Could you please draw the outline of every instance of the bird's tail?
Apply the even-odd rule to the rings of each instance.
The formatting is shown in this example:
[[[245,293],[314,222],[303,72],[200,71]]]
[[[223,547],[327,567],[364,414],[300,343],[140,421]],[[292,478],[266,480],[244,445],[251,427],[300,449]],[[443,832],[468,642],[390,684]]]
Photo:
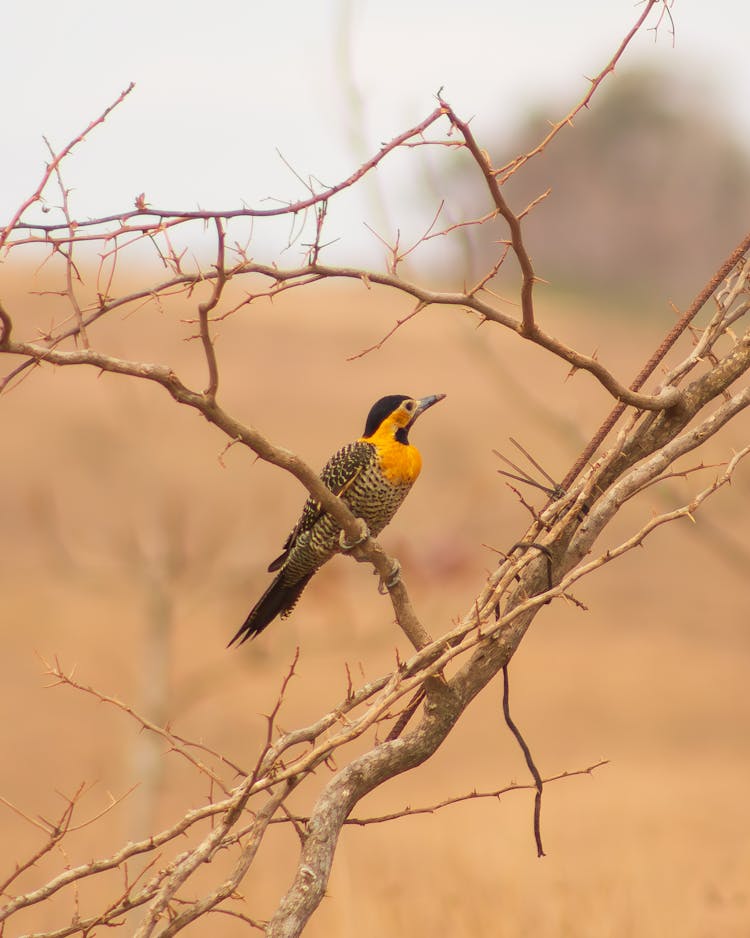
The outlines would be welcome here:
[[[228,644],[228,648],[235,644],[240,645],[248,639],[256,636],[262,631],[279,615],[283,616],[291,612],[312,575],[305,577],[291,585],[284,581],[284,573],[282,570],[275,578],[253,608],[243,624]]]

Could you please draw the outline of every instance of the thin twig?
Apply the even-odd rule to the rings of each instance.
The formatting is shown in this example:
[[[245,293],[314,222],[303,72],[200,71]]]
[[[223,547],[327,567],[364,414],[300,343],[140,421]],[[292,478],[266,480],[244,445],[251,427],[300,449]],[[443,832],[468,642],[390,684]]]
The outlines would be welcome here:
[[[215,218],[215,224],[217,231],[217,257],[215,267],[216,273],[210,298],[205,302],[200,303],[198,308],[199,314],[200,334],[208,369],[209,381],[204,393],[209,401],[215,401],[219,380],[219,375],[215,349],[209,328],[209,315],[219,302],[222,291],[227,281],[227,275],[225,267],[225,236],[224,229],[221,219]]]
[[[68,221],[50,226],[31,226],[21,223],[21,219],[26,211],[31,205],[40,200],[42,193],[52,175],[57,169],[62,161],[92,130],[105,121],[109,114],[128,96],[136,85],[131,82],[125,90],[118,96],[116,100],[54,156],[48,165],[36,190],[22,203],[9,222],[0,234],[0,249],[4,246],[11,232],[17,227],[27,228],[31,227],[46,230],[58,230],[63,227],[69,227]]]
[[[593,97],[601,84],[609,74],[613,73],[617,64],[622,57],[626,49],[646,21],[655,5],[664,0],[647,0],[644,8],[636,22],[627,34],[606,66],[592,79],[588,79],[590,85],[586,94],[565,117],[554,123],[545,137],[531,150],[494,171],[502,185],[527,162],[542,152],[564,127],[572,125],[575,118],[582,110],[588,107]]]

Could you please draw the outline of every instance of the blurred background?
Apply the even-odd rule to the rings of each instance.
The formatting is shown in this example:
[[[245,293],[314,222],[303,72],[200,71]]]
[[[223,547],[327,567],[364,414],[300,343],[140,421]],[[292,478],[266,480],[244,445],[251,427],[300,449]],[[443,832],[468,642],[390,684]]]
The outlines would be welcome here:
[[[309,722],[346,695],[347,671],[371,679],[408,652],[366,568],[338,558],[317,576],[294,615],[237,652],[223,648],[267,583],[266,563],[277,554],[305,496],[296,482],[235,447],[157,388],[85,371],[38,369],[3,398],[0,515],[1,746],[0,795],[31,817],[55,818],[81,781],[93,785],[80,810],[84,821],[136,784],[122,804],[25,877],[18,888],[31,888],[66,862],[79,862],[168,824],[206,796],[206,786],[117,712],[67,688],[48,688],[43,660],[58,657],[64,670],[242,763],[253,763],[274,697],[298,645],[302,655],[279,722],[286,728]],[[593,775],[550,785],[542,807],[546,859],[535,858],[528,792],[344,834],[328,893],[308,935],[359,935],[746,936],[750,931],[748,604],[750,474],[744,467],[690,522],[657,531],[644,548],[575,588],[589,612],[559,604],[541,613],[511,666],[513,711],[544,775],[611,760]],[[123,12],[103,5],[16,4],[6,17],[3,57],[13,81],[0,92],[6,125],[0,207],[6,220],[34,189],[48,155],[41,133],[57,148],[77,134],[133,79],[137,89],[64,165],[74,213],[81,217],[127,210],[140,192],[161,208],[225,208],[304,196],[306,179],[335,184],[389,139],[430,113],[439,87],[499,165],[521,152],[580,98],[639,14],[630,4],[546,3],[488,10],[486,5],[333,3],[275,12],[271,4],[135,4]],[[381,541],[400,558],[415,605],[434,635],[466,611],[497,557],[522,535],[528,516],[496,471],[512,435],[560,479],[611,407],[596,383],[458,309],[429,309],[403,327],[381,350],[361,357],[411,306],[383,291],[326,284],[253,304],[221,323],[217,341],[224,408],[319,467],[338,445],[359,436],[370,404],[384,393],[448,393],[413,432],[426,463],[421,479]],[[527,221],[528,246],[541,277],[536,304],[546,330],[598,357],[628,382],[686,305],[749,227],[747,8],[678,3],[656,33],[644,31],[576,125],[508,184],[508,197],[516,210],[552,187]],[[417,240],[445,197],[444,224],[488,211],[467,160],[425,148],[398,154],[330,208],[325,261],[382,267],[382,238]],[[501,723],[499,686],[484,693],[430,764],[369,797],[363,815],[526,780],[524,761]],[[169,363],[189,385],[206,383],[198,345],[190,340],[200,291],[112,316],[91,334],[103,352]],[[2,298],[25,337],[63,318],[61,259],[15,250],[0,266]],[[461,286],[490,267],[503,231],[482,228],[416,251],[407,273],[433,285]],[[298,842],[292,830],[279,830],[246,885],[248,915],[267,917],[290,878]],[[655,513],[683,503],[701,482],[689,477],[655,488],[607,533],[613,545]],[[289,247],[286,227],[234,228],[251,241],[251,255],[294,266],[304,258],[304,233]],[[3,808],[2,869],[34,852],[43,837],[27,820]],[[120,260],[115,287],[123,293],[164,277],[156,255],[138,248]],[[703,461],[717,464],[748,441],[746,415],[709,444]],[[60,927],[72,901],[65,896],[19,921],[28,932]],[[197,227],[180,241],[190,257],[210,263],[211,239]],[[313,784],[297,795],[295,808],[307,811],[317,792]],[[496,287],[511,298],[517,282],[510,266]],[[223,916],[211,923],[219,935],[243,931]],[[51,188],[44,217],[54,217],[60,196]],[[96,295],[94,256],[83,300]],[[94,883],[80,895],[83,910],[98,897]],[[226,303],[240,300],[247,285],[238,283]]]
[[[497,165],[516,154],[546,121],[562,118],[588,89],[587,78],[600,73],[643,9],[638,3],[589,0],[487,6],[482,0],[402,4],[392,0],[328,0],[292,8],[235,0],[209,7],[197,0],[133,1],[125,8],[81,0],[73,7],[41,1],[14,5],[5,14],[2,53],[9,80],[0,91],[5,126],[0,217],[10,216],[36,185],[50,145],[59,148],[87,126],[132,81],[137,86],[125,104],[65,162],[66,184],[74,190],[74,210],[80,218],[129,209],[139,194],[158,208],[269,206],[306,195],[308,179],[320,186],[342,180],[386,142],[431,112],[439,89],[491,151]],[[623,242],[612,245],[621,281],[630,284],[648,272],[631,268],[630,261],[648,259],[673,291],[676,286],[663,258],[689,218],[701,218],[688,237],[679,237],[682,258],[699,237],[734,236],[725,222],[747,207],[747,171],[741,156],[750,144],[750,115],[745,96],[750,80],[745,41],[750,13],[740,0],[711,5],[675,0],[669,14],[655,15],[631,43],[616,75],[569,135],[523,176],[530,192],[554,188],[544,212],[545,245],[569,241],[555,274],[595,254],[598,268],[610,275],[613,262],[603,266],[603,245],[619,235]],[[420,173],[402,169],[412,156],[391,160],[332,207],[327,229],[332,251],[381,258],[383,248],[364,222],[390,240],[397,227],[405,235],[421,225],[425,201],[436,210],[443,192],[435,193],[429,156],[420,150]],[[600,235],[568,237],[572,204],[580,221],[595,221]],[[50,219],[37,209],[26,218]],[[680,203],[679,218],[667,205]]]

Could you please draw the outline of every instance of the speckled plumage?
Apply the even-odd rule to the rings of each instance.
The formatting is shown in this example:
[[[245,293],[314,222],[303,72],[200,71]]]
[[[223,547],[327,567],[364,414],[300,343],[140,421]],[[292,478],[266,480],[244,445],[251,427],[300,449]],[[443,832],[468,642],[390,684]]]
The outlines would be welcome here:
[[[416,401],[401,394],[379,400],[370,411],[364,437],[339,449],[328,461],[321,472],[321,478],[327,488],[347,503],[353,514],[364,521],[371,535],[377,536],[390,521],[404,500],[421,470],[421,456],[408,441],[407,432],[417,416],[444,395],[438,395]],[[269,566],[269,572],[279,572],[230,643],[240,643],[262,631],[276,616],[285,617],[292,611],[304,588],[316,571],[336,553],[340,551],[340,527],[312,497],[308,497],[298,522],[285,542],[283,551]]]
[[[361,440],[343,447],[329,460],[321,473],[321,478],[328,488],[348,504],[354,514],[364,520],[371,534],[376,537],[389,522],[408,493],[412,483],[394,486],[384,478],[379,466],[377,448],[371,443]],[[284,553],[271,564],[269,571],[283,569],[285,582],[291,585],[317,569],[339,550],[339,526],[312,498],[308,498],[298,523],[286,542]]]

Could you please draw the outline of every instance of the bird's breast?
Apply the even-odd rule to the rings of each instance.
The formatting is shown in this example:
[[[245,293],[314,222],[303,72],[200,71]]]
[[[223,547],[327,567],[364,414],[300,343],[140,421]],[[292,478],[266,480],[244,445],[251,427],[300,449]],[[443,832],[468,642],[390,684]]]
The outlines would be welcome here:
[[[410,486],[420,474],[422,463],[420,452],[414,446],[391,439],[385,442],[379,442],[376,446],[377,456],[381,473],[386,480],[394,486]]]

